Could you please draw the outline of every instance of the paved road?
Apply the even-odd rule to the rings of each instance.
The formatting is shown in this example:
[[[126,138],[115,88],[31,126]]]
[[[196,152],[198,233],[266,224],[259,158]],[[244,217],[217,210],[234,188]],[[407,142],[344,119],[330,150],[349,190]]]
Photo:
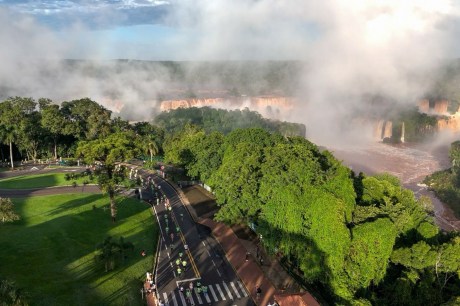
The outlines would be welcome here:
[[[154,207],[161,231],[158,264],[154,273],[157,286],[157,296],[168,305],[178,306],[193,305],[208,305],[229,306],[233,305],[244,306],[254,305],[245,288],[226,259],[220,246],[212,237],[208,228],[194,222],[181,201],[175,189],[165,181],[157,176],[151,176],[157,187],[153,189],[153,194],[158,191],[169,200],[171,210],[167,209],[165,205],[166,201],[162,201]],[[143,199],[152,197],[152,189],[143,189]],[[177,263],[182,267],[182,260],[186,260],[186,269],[179,275]],[[199,292],[197,288],[198,282],[207,287],[207,293]],[[186,290],[189,289],[190,283],[193,283],[193,288],[190,292],[190,297],[188,302]],[[147,177],[147,172],[141,170],[140,175]],[[180,292],[181,285],[184,289],[185,295]]]

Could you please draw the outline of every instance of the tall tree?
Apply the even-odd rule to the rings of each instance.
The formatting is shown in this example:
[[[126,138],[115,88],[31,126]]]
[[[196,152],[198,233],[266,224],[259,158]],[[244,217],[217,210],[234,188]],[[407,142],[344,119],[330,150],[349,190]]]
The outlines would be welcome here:
[[[42,117],[41,118],[41,126],[48,131],[51,136],[53,140],[54,150],[54,158],[58,159],[57,148],[58,141],[61,136],[70,132],[66,128],[66,121],[58,105],[52,103],[52,101],[48,99],[39,99],[39,104]]]
[[[4,141],[9,145],[10,149],[10,156],[11,168],[14,169],[13,152],[13,143],[18,142],[19,140],[21,127],[24,123],[30,116],[35,110],[36,106],[36,102],[32,98],[12,97],[1,103],[0,104],[0,127],[1,135]]]
[[[118,162],[124,162],[138,155],[141,151],[138,145],[139,141],[133,132],[128,131],[111,134],[107,137],[88,141],[83,141],[78,144],[77,151],[77,157],[83,157],[87,163],[100,162],[99,168],[95,172],[99,186],[103,191],[109,195],[112,220],[116,221],[117,210],[115,198],[115,195],[118,184],[126,178],[126,172],[124,167],[115,165]]]
[[[61,111],[69,126],[69,132],[78,139],[83,140],[83,139],[92,140],[100,137],[104,137],[111,133],[111,129],[110,120],[111,112],[102,106],[88,98],[62,102],[61,107]]]

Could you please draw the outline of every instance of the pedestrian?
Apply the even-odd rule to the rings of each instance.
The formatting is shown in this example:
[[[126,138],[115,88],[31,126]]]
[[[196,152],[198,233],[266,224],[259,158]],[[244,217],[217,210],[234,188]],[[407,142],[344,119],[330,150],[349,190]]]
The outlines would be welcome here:
[[[179,254],[180,259],[181,257],[182,259],[183,254],[181,251]]]
[[[180,231],[180,227],[178,226],[176,226],[176,232],[179,233]]]
[[[174,233],[171,233],[170,236],[172,242],[174,239]]]
[[[180,213],[181,221],[183,221],[184,214],[182,213]]]
[[[192,290],[193,290],[194,284],[193,286],[193,282],[190,282],[189,285],[189,289]]]
[[[262,292],[261,287],[260,289],[260,285],[257,285],[256,288],[256,298],[259,299]]]
[[[263,266],[264,262],[264,260],[261,256],[260,258],[260,265]]]
[[[184,288],[181,284],[180,289],[180,291],[183,295],[184,293]]]
[[[208,293],[208,287],[206,286],[202,286],[202,291],[205,296],[209,295],[208,294],[207,291]]]
[[[172,252],[174,247],[172,243],[170,246],[170,251]]]
[[[245,258],[246,263],[249,259],[250,253],[251,252],[247,251],[245,257]]]
[[[168,225],[165,229],[166,233],[169,233],[169,228]]]
[[[146,256],[146,251],[144,250],[141,251],[141,256],[144,257]]]

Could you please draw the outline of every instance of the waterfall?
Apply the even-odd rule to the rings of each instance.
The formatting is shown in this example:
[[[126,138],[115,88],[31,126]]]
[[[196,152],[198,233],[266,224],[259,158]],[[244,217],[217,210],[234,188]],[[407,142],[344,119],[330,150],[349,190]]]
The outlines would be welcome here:
[[[379,120],[375,128],[374,133],[374,139],[378,140],[376,141],[381,141],[383,137],[383,132],[384,120]]]
[[[385,121],[383,133],[383,135],[382,139],[389,138],[393,137],[392,136],[392,121]]]
[[[401,133],[401,143],[404,143],[405,141],[405,124],[406,123],[402,122]]]

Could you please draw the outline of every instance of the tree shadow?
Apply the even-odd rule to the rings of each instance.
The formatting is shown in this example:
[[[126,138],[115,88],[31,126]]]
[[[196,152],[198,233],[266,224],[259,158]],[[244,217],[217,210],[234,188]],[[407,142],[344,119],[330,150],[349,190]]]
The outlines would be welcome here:
[[[100,195],[89,195],[89,196],[65,202],[60,208],[48,214],[50,220],[28,227],[23,227],[27,220],[15,223],[3,228],[3,233],[9,237],[0,238],[1,247],[0,254],[0,269],[4,275],[14,280],[30,294],[32,305],[68,305],[70,300],[72,305],[95,305],[136,304],[140,303],[140,293],[138,284],[142,282],[145,272],[151,268],[156,244],[154,240],[157,232],[153,221],[142,229],[147,220],[133,220],[141,224],[134,224],[135,234],[125,235],[125,241],[132,241],[135,245],[134,251],[127,251],[127,259],[120,258],[119,265],[115,270],[105,273],[104,268],[94,263],[94,256],[95,246],[115,231],[125,233],[130,232],[124,229],[127,219],[148,209],[148,205],[138,204],[143,207],[130,208],[120,207],[119,216],[123,222],[112,224],[109,214],[100,209],[92,210],[91,205],[95,200],[100,199]],[[81,205],[89,206],[87,210],[72,211],[65,215],[57,216]],[[146,249],[149,255],[145,257],[140,256],[140,249]],[[17,209],[24,215],[24,205],[18,205]],[[119,279],[109,286],[105,284],[116,277]],[[129,269],[135,265],[139,265],[144,268]],[[130,301],[129,303],[120,302],[120,299]],[[118,240],[120,236],[116,233],[114,238]],[[131,292],[134,286],[138,286],[136,290]],[[119,278],[126,272],[126,277]],[[133,271],[137,271],[137,275],[133,275]],[[125,283],[131,284],[126,287]]]

